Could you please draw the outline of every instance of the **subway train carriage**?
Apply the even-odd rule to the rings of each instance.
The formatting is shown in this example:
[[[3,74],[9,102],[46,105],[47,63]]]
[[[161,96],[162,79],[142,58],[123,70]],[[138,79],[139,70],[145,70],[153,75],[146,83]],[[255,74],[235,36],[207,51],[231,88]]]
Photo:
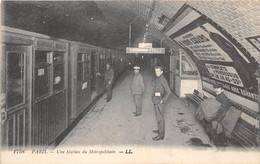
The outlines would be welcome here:
[[[2,32],[1,78],[1,86],[2,108],[2,145],[12,148],[22,148],[26,146],[50,146],[73,122],[92,102],[102,94],[105,88],[104,76],[106,63],[110,63],[113,68],[116,68],[116,77],[122,73],[129,64],[130,58],[122,52],[103,48],[82,43],[59,39],[36,33],[8,27],[3,27]]]

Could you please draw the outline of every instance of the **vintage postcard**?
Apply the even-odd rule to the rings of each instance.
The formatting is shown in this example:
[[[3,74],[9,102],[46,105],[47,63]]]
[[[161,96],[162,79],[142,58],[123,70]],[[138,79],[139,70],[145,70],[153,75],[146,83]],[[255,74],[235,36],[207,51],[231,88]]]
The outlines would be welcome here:
[[[1,73],[1,164],[46,163],[50,164],[109,163],[240,163],[260,164],[260,13],[260,1],[246,0],[218,1],[200,0],[157,0],[75,1],[1,0],[1,55],[0,59]]]

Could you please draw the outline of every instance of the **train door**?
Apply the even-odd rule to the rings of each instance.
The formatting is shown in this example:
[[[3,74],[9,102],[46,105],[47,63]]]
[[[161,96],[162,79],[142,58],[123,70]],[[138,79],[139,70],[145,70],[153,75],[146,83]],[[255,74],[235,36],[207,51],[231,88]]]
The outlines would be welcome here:
[[[36,44],[34,56],[33,79],[33,98],[32,121],[32,144],[36,146],[39,145],[43,146],[47,146],[54,142],[57,137],[64,131],[68,124],[68,113],[67,109],[68,103],[67,99],[68,87],[67,59],[68,52],[67,54],[68,45],[65,43],[54,43],[50,40],[45,40],[37,39],[35,44]]]
[[[99,57],[99,70],[100,74],[99,79],[99,95],[105,88],[105,54],[100,54]]]
[[[98,82],[97,84],[98,78],[97,80],[98,76],[97,77],[98,69],[98,62],[97,64],[98,60],[95,58],[98,58],[95,53],[92,53],[91,56],[91,92],[90,90],[91,96],[91,101],[97,96]]]
[[[111,64],[113,69],[115,70],[114,57],[116,56],[114,55],[115,54],[111,55]]]
[[[24,146],[29,144],[30,118],[30,114],[31,88],[31,65],[32,47],[28,46],[16,45],[7,44],[2,46],[2,66],[1,70],[4,71],[1,73],[2,91],[2,96],[6,97],[2,108],[2,146],[8,146],[8,148],[23,148]]]
[[[105,63],[109,63],[112,68],[111,57],[110,59],[110,54],[106,54],[106,58]]]
[[[91,57],[90,59],[91,55],[90,53],[78,53],[77,60],[77,111],[76,116],[77,116],[89,105],[90,101],[90,92],[91,80],[90,73],[91,69],[90,67]]]

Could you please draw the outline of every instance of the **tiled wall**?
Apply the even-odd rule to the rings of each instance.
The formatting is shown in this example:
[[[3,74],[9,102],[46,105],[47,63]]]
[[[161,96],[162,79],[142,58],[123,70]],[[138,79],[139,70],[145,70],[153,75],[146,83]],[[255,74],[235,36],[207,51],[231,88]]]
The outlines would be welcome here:
[[[159,30],[164,27],[158,23],[158,18],[163,14],[170,18],[172,18],[181,7],[186,3],[192,7],[196,9],[218,24],[237,40],[260,64],[260,53],[244,38],[260,35],[260,1],[245,0],[243,1],[156,1],[155,7],[154,9],[152,18],[150,22],[156,25]]]

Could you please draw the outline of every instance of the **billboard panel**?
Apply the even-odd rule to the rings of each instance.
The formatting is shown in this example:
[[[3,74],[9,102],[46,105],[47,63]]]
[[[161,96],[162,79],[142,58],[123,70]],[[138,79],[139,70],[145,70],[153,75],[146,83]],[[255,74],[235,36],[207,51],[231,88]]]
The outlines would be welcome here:
[[[177,43],[194,61],[202,77],[202,81],[212,84],[220,83],[227,87],[225,89],[235,94],[251,100],[257,102],[258,100],[257,81],[254,75],[257,69],[257,63],[251,56],[235,39],[216,23],[195,9],[185,4],[175,16],[170,23],[161,31],[164,33]],[[182,24],[183,20],[185,20],[185,24]]]

